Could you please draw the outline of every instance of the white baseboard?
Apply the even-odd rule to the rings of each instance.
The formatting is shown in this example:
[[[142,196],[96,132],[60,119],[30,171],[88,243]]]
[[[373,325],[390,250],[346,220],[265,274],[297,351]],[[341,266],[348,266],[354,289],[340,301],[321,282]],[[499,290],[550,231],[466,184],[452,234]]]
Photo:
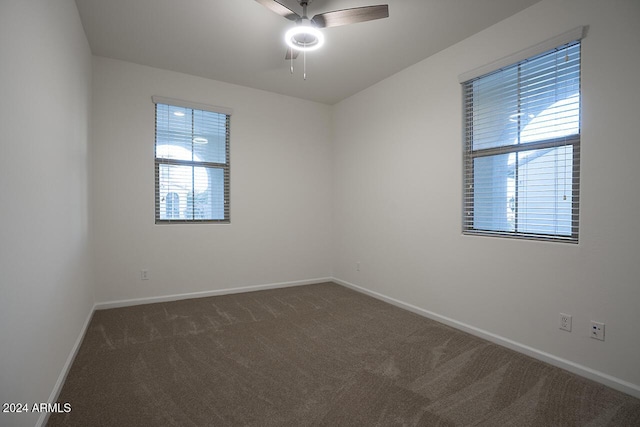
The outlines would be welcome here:
[[[333,281],[329,276],[324,278],[320,278],[296,281],[283,282],[268,284],[237,287],[218,290],[204,291],[171,295],[121,300],[97,303],[95,309],[97,310],[122,307],[154,303],[206,297],[257,291],[321,283]]]
[[[85,321],[66,361],[56,382],[47,402],[52,403],[56,402],[70,369],[86,333],[95,309],[95,303]],[[41,427],[45,426],[48,420],[50,413],[46,412],[42,412],[35,427]]]
[[[640,398],[640,386],[607,374],[559,357],[475,327],[404,302],[340,279],[332,278],[331,281],[407,310],[463,331],[518,352],[550,364],[607,386],[635,397]]]

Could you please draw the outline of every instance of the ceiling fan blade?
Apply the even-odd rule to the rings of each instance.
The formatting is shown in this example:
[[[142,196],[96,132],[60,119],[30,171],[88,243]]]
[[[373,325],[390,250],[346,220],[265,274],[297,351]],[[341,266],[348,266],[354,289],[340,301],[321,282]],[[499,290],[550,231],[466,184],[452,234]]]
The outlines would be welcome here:
[[[323,13],[314,16],[312,20],[319,28],[327,27],[333,27],[373,20],[385,18],[389,17],[388,5],[378,5],[374,6],[370,6],[339,10]]]
[[[274,12],[290,20],[295,21],[301,18],[298,14],[294,12],[290,9],[275,0],[255,0],[260,4]]]
[[[285,58],[285,60],[289,60],[298,58],[299,52],[298,50],[293,50],[292,48],[288,48],[287,51]]]

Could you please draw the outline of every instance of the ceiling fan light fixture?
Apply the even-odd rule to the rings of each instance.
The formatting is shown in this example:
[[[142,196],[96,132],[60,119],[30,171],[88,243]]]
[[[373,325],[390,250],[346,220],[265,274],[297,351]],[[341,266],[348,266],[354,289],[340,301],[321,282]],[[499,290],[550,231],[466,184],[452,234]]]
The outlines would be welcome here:
[[[310,25],[303,24],[292,28],[285,33],[285,43],[291,48],[300,51],[311,51],[319,49],[324,43],[324,34],[316,28]]]

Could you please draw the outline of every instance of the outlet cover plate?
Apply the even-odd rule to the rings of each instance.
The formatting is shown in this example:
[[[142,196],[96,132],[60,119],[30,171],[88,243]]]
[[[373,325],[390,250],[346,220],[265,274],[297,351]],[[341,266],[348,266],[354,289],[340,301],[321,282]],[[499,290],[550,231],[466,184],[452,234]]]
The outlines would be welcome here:
[[[564,313],[560,313],[560,318],[559,329],[571,332],[572,326],[572,316]]]
[[[600,322],[591,321],[591,323],[590,334],[591,338],[603,341],[605,340],[605,324]]]

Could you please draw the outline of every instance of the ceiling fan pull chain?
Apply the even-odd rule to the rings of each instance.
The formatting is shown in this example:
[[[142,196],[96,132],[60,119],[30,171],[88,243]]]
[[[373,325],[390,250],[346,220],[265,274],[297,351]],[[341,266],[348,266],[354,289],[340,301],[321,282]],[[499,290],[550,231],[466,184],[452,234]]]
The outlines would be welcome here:
[[[291,48],[289,49],[290,53],[290,63],[291,61],[290,67],[290,71],[293,76],[294,70],[293,53],[293,49]]]
[[[303,79],[306,80],[306,51],[303,51]]]

